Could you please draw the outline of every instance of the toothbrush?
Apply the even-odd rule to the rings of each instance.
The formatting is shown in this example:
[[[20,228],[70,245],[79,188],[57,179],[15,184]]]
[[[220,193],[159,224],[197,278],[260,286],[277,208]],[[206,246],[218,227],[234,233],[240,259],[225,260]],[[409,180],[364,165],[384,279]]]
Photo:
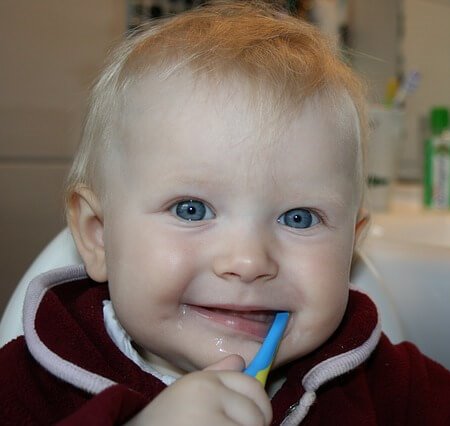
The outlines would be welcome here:
[[[282,338],[289,318],[289,312],[280,312],[275,315],[274,321],[262,345],[252,361],[244,371],[244,373],[257,379],[264,387],[267,379],[268,374]]]
[[[408,95],[409,95],[415,91],[419,85],[421,76],[418,71],[411,71],[406,77],[404,82],[398,90],[396,94],[393,99],[392,104],[394,107],[398,108],[402,107]]]

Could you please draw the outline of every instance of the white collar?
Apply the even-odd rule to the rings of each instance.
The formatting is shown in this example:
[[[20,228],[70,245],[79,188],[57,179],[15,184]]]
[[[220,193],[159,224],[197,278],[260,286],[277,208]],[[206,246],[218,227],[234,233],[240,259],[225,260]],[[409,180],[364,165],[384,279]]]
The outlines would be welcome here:
[[[109,336],[118,348],[123,354],[137,365],[144,371],[150,374],[163,382],[167,386],[175,382],[176,378],[170,375],[161,374],[147,361],[136,351],[131,342],[131,338],[120,324],[117,318],[110,300],[103,300],[103,311],[105,328]]]

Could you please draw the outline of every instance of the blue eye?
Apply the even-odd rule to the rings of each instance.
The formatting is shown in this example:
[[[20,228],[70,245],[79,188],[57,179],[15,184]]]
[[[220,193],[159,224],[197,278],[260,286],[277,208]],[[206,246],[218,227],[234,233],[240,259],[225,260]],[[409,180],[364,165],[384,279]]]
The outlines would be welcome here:
[[[290,227],[300,229],[310,228],[320,222],[320,220],[316,214],[307,209],[297,208],[288,211],[284,213],[279,217],[277,221],[281,224]]]
[[[171,207],[170,211],[178,217],[186,221],[195,221],[208,220],[214,218],[214,214],[209,207],[206,206],[203,202],[196,200],[184,200],[177,203]]]

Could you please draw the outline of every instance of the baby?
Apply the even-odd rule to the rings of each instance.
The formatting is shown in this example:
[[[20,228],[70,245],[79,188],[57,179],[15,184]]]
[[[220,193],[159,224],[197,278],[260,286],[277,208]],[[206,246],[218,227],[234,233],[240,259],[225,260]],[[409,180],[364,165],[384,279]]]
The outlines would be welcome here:
[[[376,309],[367,296],[349,288],[349,273],[355,245],[368,219],[363,208],[364,179],[363,156],[366,130],[363,86],[313,26],[256,2],[221,2],[162,21],[131,39],[118,49],[94,88],[82,142],[70,175],[67,196],[68,223],[85,266],[60,269],[41,276],[31,284],[24,310],[25,336],[9,344],[2,351],[2,424],[120,424],[179,425],[360,424],[449,424],[450,373],[422,355],[411,344],[392,345],[381,332]],[[278,311],[289,311],[290,317],[266,390],[253,378],[242,373],[257,352]]]

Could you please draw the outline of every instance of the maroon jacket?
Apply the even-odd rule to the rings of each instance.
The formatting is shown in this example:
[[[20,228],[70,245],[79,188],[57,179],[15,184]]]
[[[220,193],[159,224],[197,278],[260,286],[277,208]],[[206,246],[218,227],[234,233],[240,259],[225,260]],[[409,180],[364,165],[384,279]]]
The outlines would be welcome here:
[[[160,380],[142,370],[122,353],[110,339],[104,327],[102,302],[109,298],[107,285],[95,283],[87,277],[82,267],[69,267],[49,272],[37,278],[30,284],[24,307],[24,335],[0,349],[0,425],[43,425],[57,423],[63,425],[113,425],[125,423],[166,387]],[[286,381],[272,399],[274,414],[273,424],[333,425],[450,425],[450,372],[424,356],[411,344],[392,345],[380,331],[376,308],[367,296],[351,289],[348,307],[344,319],[335,334],[316,351],[284,367]]]

